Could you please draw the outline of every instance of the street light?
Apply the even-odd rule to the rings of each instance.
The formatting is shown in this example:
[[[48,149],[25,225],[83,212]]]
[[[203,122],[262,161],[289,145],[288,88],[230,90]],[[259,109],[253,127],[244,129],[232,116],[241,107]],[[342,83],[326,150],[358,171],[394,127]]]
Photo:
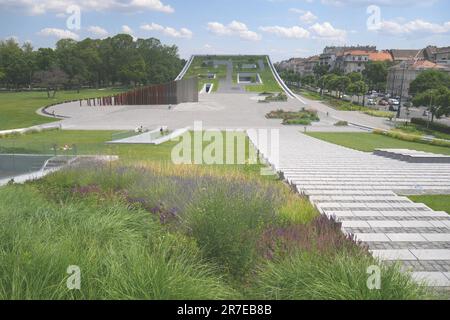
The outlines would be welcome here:
[[[404,85],[405,76],[406,68],[406,64],[407,63],[403,62],[403,73],[401,85],[400,96],[399,106],[397,112],[397,119],[400,118],[401,114],[402,101]]]

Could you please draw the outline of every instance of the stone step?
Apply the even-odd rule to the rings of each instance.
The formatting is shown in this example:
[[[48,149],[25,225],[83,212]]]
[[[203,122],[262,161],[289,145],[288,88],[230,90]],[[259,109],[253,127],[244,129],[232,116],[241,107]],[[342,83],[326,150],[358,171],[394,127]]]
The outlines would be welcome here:
[[[427,221],[423,220],[403,221],[387,220],[381,221],[377,220],[365,221],[350,221],[338,221],[342,223],[342,228],[397,228],[401,229],[410,228],[445,228],[450,229],[450,220],[442,221]]]
[[[363,225],[362,227],[348,227],[342,228],[342,231],[347,234],[370,233],[368,234],[376,233],[387,234],[391,233],[412,234],[421,234],[425,233],[427,234],[431,233],[436,234],[449,234],[449,228],[425,227],[427,228],[413,228],[409,227],[405,228],[393,228],[379,227],[377,228],[367,227],[367,225]]]
[[[382,261],[390,260],[391,261],[395,260],[404,261],[418,261],[422,260],[433,261],[450,261],[450,249],[408,249],[387,249],[385,250],[370,250],[374,257],[379,259]]]

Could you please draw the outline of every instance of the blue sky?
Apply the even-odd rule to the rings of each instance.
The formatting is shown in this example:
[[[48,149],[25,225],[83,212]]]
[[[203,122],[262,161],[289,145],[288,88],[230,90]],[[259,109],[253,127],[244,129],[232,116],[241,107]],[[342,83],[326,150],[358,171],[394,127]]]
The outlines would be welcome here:
[[[450,1],[446,0],[233,0],[59,0],[0,0],[0,39],[15,37],[19,42],[30,41],[36,47],[46,46],[53,47],[56,41],[63,37],[82,39],[86,37],[99,38],[124,32],[143,38],[154,37],[159,38],[165,43],[178,45],[182,58],[201,53],[226,53],[269,54],[275,61],[291,57],[303,57],[320,53],[325,45],[351,44],[365,44],[376,45],[379,49],[402,48],[421,48],[427,45],[450,46]],[[67,25],[67,20],[72,16],[65,11],[75,4],[81,10],[80,25]]]

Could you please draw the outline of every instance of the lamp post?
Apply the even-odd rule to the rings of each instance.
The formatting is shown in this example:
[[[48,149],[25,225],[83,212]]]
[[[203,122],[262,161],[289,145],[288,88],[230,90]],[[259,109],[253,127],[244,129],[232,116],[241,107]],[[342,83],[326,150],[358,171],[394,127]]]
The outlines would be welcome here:
[[[397,119],[400,118],[401,114],[402,101],[403,95],[404,84],[406,68],[406,63],[403,63],[403,72],[401,85],[400,96],[399,106],[397,112]]]

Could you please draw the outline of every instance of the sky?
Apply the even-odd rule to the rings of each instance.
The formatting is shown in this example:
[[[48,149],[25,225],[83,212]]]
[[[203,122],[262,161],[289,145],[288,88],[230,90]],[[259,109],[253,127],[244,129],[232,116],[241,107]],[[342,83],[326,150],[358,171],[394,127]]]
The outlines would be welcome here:
[[[0,0],[0,39],[14,38],[20,43],[31,42],[34,47],[53,47],[60,38],[72,38],[78,40],[86,38],[103,38],[120,33],[127,33],[137,38],[159,38],[164,44],[178,45],[181,57],[186,59],[193,54],[269,54],[274,62],[293,57],[305,57],[321,53],[325,46],[336,45],[375,45],[379,50],[396,48],[411,49],[422,48],[428,45],[450,46],[450,0],[444,0],[208,0]]]

